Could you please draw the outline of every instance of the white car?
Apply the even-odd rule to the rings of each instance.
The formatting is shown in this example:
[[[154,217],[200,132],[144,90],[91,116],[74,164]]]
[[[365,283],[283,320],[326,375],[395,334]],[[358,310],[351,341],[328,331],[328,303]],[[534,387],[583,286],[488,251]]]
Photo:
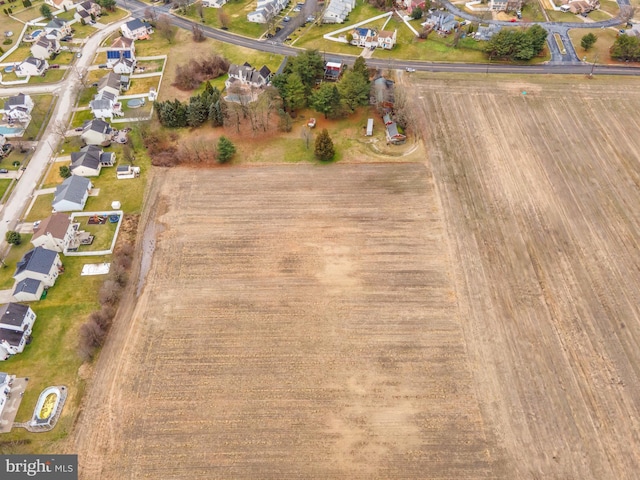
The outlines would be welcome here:
[[[415,68],[407,67],[406,68],[406,72],[414,72],[416,71]]]

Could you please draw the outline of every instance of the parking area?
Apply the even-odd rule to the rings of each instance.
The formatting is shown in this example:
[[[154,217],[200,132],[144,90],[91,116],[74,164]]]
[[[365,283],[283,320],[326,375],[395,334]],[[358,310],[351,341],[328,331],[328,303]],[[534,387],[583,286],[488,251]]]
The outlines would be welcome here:
[[[11,390],[4,407],[0,415],[0,433],[6,433],[11,431],[16,416],[25,390],[28,383],[28,378],[16,378],[10,383]]]

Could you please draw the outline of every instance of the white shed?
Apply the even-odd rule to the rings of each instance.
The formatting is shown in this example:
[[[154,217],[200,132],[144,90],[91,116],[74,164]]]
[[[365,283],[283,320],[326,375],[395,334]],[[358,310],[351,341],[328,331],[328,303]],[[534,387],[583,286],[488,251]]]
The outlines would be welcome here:
[[[371,118],[369,118],[367,122],[366,132],[366,136],[372,136],[373,134],[373,124],[374,120]]]

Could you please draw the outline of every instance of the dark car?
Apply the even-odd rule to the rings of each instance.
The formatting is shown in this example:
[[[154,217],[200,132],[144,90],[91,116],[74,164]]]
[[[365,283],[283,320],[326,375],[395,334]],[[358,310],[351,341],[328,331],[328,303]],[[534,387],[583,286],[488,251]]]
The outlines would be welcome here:
[[[275,30],[276,33],[280,32],[282,29],[281,27],[276,27]]]
[[[72,37],[70,36],[65,36],[61,38],[60,41],[65,42],[71,41],[72,39]]]
[[[108,67],[107,64],[101,64],[97,67],[101,69],[106,69]]]
[[[54,69],[59,69],[60,67],[60,65],[58,64],[53,64],[49,65],[49,68]]]
[[[8,170],[6,169],[0,169],[0,174],[7,174],[8,172]]]
[[[266,38],[270,38],[269,39],[274,37],[274,35],[270,33],[267,33],[266,36]]]

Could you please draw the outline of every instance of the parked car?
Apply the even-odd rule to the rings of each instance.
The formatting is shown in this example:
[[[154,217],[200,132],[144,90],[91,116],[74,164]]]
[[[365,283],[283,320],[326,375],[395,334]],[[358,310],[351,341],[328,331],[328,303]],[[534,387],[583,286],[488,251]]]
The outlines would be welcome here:
[[[72,37],[70,36],[65,36],[60,39],[61,42],[67,42],[72,40]]]
[[[0,169],[0,174],[7,174],[8,172],[8,170],[3,168],[4,169]]]
[[[49,68],[54,69],[59,69],[60,67],[60,65],[58,64],[53,64],[49,65]]]
[[[415,68],[407,67],[405,68],[406,72],[414,72],[416,71]]]
[[[307,22],[311,22],[315,21],[315,17],[313,15],[309,15],[306,19]]]
[[[40,220],[33,222],[33,228],[34,230],[38,228],[41,222]]]
[[[107,64],[101,64],[97,67],[101,69],[106,69],[108,67]]]
[[[303,9],[301,8],[303,7],[298,6],[294,7],[292,11],[295,12],[299,12]]]
[[[81,58],[82,56],[82,52],[77,52],[76,55],[77,58]]]
[[[283,22],[289,22],[291,19],[291,17],[287,16],[286,15],[283,19]]]

